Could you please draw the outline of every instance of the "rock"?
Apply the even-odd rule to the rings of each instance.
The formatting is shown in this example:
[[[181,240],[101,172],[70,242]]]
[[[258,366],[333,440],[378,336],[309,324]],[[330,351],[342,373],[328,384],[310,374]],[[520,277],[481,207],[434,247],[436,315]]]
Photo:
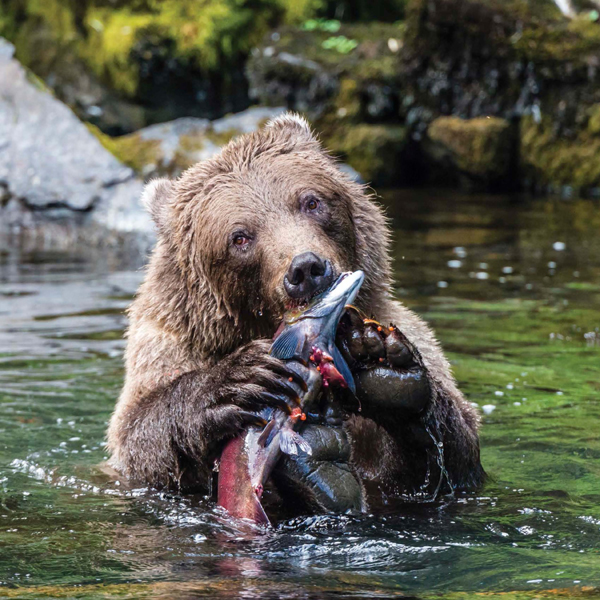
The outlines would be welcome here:
[[[296,111],[303,112],[310,112],[312,117],[319,116],[325,111],[327,103],[337,90],[337,78],[316,61],[284,50],[280,52],[274,52],[272,46],[268,46],[260,50],[256,51],[250,59],[246,71],[250,83],[249,92],[250,98],[262,104],[271,105],[284,105]]]
[[[291,109],[304,110],[334,149],[349,157],[350,164],[375,183],[378,172],[388,157],[361,149],[350,132],[362,125],[405,129],[408,144],[400,155],[401,164],[411,159],[414,163],[402,171],[410,173],[413,183],[430,182],[432,173],[448,182],[497,190],[516,186],[544,189],[550,181],[565,181],[561,140],[582,141],[600,129],[600,88],[597,83],[600,66],[600,27],[586,0],[575,8],[584,11],[567,19],[553,0],[410,0],[404,23],[342,24],[336,34],[355,41],[356,48],[345,53],[336,52],[331,33],[315,27],[309,31],[282,27],[252,54],[247,69],[251,92],[259,102],[284,104]],[[534,162],[518,164],[518,121],[530,118],[539,123],[541,118],[554,129],[554,135],[542,134],[549,144],[543,150],[547,172],[534,166]],[[576,186],[597,186],[589,161],[587,169],[572,170]],[[430,124],[440,117],[453,117],[459,129],[448,129],[449,137],[442,139],[442,120],[430,129]],[[380,164],[371,170],[362,157],[372,155]],[[382,182],[403,181],[404,173],[398,180],[389,173],[382,175]],[[486,116],[497,120],[483,127]],[[358,149],[358,158],[351,159],[352,148]],[[533,141],[528,135],[525,150],[529,150]],[[478,154],[467,161],[466,152]],[[541,147],[534,152],[541,159]],[[556,160],[546,160],[555,153]]]
[[[407,179],[404,170],[405,161],[403,159],[408,143],[407,129],[400,126],[388,126],[361,124],[337,129],[332,135],[324,138],[325,145],[335,154],[341,155],[352,168],[356,170],[364,181],[382,186],[388,186],[401,183]]]
[[[353,181],[362,184],[366,183],[364,179],[360,173],[355,169],[346,163],[338,163],[338,169]]]
[[[484,188],[497,187],[514,180],[510,178],[513,153],[515,147],[513,131],[508,121],[495,117],[464,119],[456,117],[438,117],[429,125],[423,148],[430,161],[442,171],[448,172],[450,179],[455,172],[465,178],[467,185]]]
[[[112,138],[103,134],[99,130],[94,129],[102,144],[124,163],[134,169],[138,174],[147,179],[165,175],[175,177],[196,162],[210,158],[220,151],[221,147],[235,136],[257,130],[262,124],[284,112],[285,108],[254,107],[241,112],[212,121],[194,118],[182,118],[172,121],[147,127],[129,135]]]
[[[98,141],[67,107],[53,97],[41,84],[31,77],[13,57],[13,46],[0,38],[0,186],[2,199],[0,203],[0,224],[4,229],[22,226],[29,226],[51,220],[78,225],[100,225],[116,232],[138,232],[148,236],[152,229],[149,219],[137,202],[143,186],[130,168],[124,166],[100,145]]]
[[[575,137],[564,137],[555,128],[550,117],[543,117],[539,123],[532,115],[521,119],[520,130],[520,144],[519,153],[522,166],[523,176],[528,187],[537,192],[551,192],[570,196],[576,194],[588,194],[597,196],[600,185],[600,138],[595,125],[585,130],[581,130]]]
[[[372,23],[368,24],[342,24],[336,36],[340,35],[356,44],[356,48],[344,53],[327,43],[336,37],[329,32],[318,28],[309,31],[283,27],[277,31],[277,41],[267,35],[264,46],[254,50],[246,66],[246,73],[250,84],[249,93],[251,98],[261,104],[282,105],[294,110],[307,113],[313,120],[334,116],[356,122],[392,119],[396,117],[402,91],[398,78],[398,66],[402,57],[398,50],[402,44],[403,26],[398,23]]]

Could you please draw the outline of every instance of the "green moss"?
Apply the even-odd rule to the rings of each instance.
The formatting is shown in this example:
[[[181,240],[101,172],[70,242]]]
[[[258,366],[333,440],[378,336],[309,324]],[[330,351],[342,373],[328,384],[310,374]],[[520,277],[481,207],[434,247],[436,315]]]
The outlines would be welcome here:
[[[361,116],[361,105],[360,90],[358,82],[354,79],[348,78],[342,78],[339,83],[339,90],[334,100],[335,117],[343,119],[356,120]]]
[[[396,65],[400,53],[392,51],[388,45],[388,39],[394,39],[400,49],[405,30],[404,23],[389,23],[371,22],[373,23],[341,24],[339,36],[358,42],[357,48],[345,54],[340,53],[334,44],[330,49],[326,43],[332,37],[330,33],[318,29],[310,30],[292,27],[283,27],[278,30],[280,38],[276,45],[277,51],[297,55],[318,63],[328,70],[333,70],[338,74],[361,79],[363,74],[367,77],[379,77],[381,61],[392,59],[389,63]],[[387,64],[384,73],[391,74]]]
[[[406,148],[408,138],[406,128],[399,126],[369,125],[362,124],[340,128],[325,138],[325,144],[333,153],[341,155],[349,164],[361,174],[364,179],[377,185],[389,185],[401,181],[403,177],[400,166],[402,162],[401,157]]]
[[[259,44],[266,32],[275,24],[298,24],[325,9],[324,0],[148,0],[125,0],[117,3],[100,0],[79,0],[72,2],[57,0],[7,0],[0,9],[0,33],[15,43],[19,60],[41,72],[50,70],[49,66],[64,60],[67,55],[82,60],[105,83],[127,97],[134,97],[138,89],[140,67],[145,62],[166,51],[171,61],[175,61],[185,68],[194,68],[226,77],[233,66],[240,67],[252,48]]]
[[[206,138],[210,141],[219,146],[223,146],[229,142],[234,137],[240,134],[239,130],[233,129],[226,130],[217,133],[210,127],[206,132]]]
[[[565,18],[552,0],[437,0],[433,3],[423,0],[411,0],[407,13],[407,24],[409,31],[406,41],[416,50],[425,51],[440,42],[444,43],[448,26],[463,32],[461,35],[480,37],[486,45],[495,46],[497,55],[506,59],[514,58],[535,61],[573,61],[575,66],[585,66],[588,55],[600,50],[600,27],[585,13],[573,19]],[[432,20],[441,27],[431,28]],[[460,21],[455,20],[460,14]]]
[[[102,145],[118,159],[142,176],[148,165],[152,165],[159,164],[161,160],[160,142],[156,140],[144,140],[138,133],[116,137],[112,137],[101,132],[98,128],[91,124],[87,124],[88,129],[96,136]]]
[[[588,116],[588,120],[587,129],[590,134],[595,135],[600,135],[600,104],[594,104],[587,110]]]
[[[524,117],[521,122],[520,133],[520,154],[525,176],[538,184],[553,186],[569,185],[581,189],[600,186],[600,138],[586,130],[582,130],[575,138],[569,139],[557,134],[551,118],[545,117],[539,124],[531,117]]]
[[[465,120],[455,117],[439,117],[432,122],[427,130],[428,137],[431,142],[433,158],[442,160],[447,157],[459,171],[476,178],[487,179],[497,179],[506,174],[509,166],[512,141],[510,125],[506,120],[494,117],[480,118]]]

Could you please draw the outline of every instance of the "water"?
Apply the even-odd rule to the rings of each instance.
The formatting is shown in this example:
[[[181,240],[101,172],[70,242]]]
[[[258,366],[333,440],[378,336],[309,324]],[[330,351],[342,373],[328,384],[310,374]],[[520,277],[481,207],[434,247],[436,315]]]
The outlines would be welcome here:
[[[462,598],[474,592],[522,592],[521,598],[558,590],[595,596],[587,587],[600,586],[600,230],[600,203],[591,201],[518,200],[499,196],[460,196],[439,190],[388,194],[395,232],[394,250],[398,297],[432,322],[451,359],[463,391],[485,411],[482,429],[482,461],[491,478],[483,490],[433,505],[409,508],[401,515],[376,518],[314,517],[285,522],[267,536],[240,529],[201,500],[128,488],[107,476],[99,465],[105,457],[102,437],[122,380],[123,312],[142,277],[140,272],[109,267],[99,258],[89,261],[79,256],[5,252],[0,258],[0,597],[195,597],[292,598],[434,596],[448,594]]]

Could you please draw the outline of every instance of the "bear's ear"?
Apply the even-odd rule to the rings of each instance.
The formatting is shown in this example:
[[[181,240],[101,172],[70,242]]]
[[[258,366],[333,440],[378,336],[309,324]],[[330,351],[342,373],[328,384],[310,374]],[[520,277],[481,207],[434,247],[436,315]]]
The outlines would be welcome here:
[[[162,178],[163,179],[154,179],[147,183],[142,194],[141,200],[146,209],[150,214],[160,233],[165,230],[168,224],[169,218],[169,202],[171,195],[173,185],[170,180]]]
[[[266,124],[266,128],[276,130],[291,132],[309,141],[317,141],[307,120],[297,113],[291,112],[287,112],[282,115],[271,120]]]

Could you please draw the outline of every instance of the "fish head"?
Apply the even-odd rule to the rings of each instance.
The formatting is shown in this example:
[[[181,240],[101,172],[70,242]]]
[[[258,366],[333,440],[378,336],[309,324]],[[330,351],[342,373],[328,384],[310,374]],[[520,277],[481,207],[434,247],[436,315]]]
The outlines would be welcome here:
[[[346,305],[353,303],[365,278],[363,271],[358,271],[342,273],[331,287],[322,294],[313,300],[307,309],[302,313],[295,317],[296,320],[310,318],[321,318],[331,320],[336,330],[339,321]]]
[[[342,273],[333,285],[325,292],[311,301],[307,308],[301,311],[297,310],[287,312],[284,321],[284,326],[277,334],[271,347],[271,354],[281,359],[299,358],[306,359],[312,346],[316,345],[328,349],[333,343],[339,322],[346,305],[354,301],[364,280],[364,273],[360,271]]]

